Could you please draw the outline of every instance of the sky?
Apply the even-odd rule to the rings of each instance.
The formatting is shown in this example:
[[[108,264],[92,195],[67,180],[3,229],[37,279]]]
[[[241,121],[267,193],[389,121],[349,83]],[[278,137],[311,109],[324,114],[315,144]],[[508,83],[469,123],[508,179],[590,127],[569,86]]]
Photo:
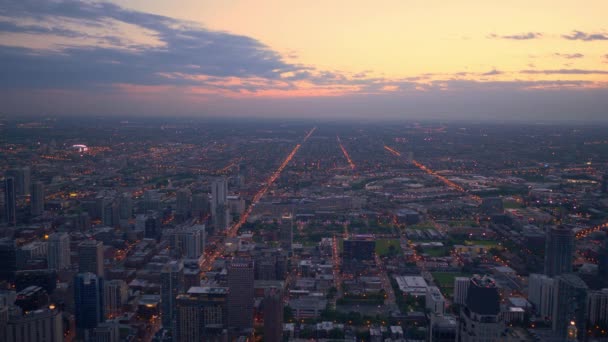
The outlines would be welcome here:
[[[604,0],[577,2],[571,0],[497,1],[380,0],[376,1],[198,0],[118,0],[110,2],[63,0],[0,0],[0,114],[11,116],[48,115],[104,115],[252,117],[356,118],[546,120],[608,121],[608,3]]]

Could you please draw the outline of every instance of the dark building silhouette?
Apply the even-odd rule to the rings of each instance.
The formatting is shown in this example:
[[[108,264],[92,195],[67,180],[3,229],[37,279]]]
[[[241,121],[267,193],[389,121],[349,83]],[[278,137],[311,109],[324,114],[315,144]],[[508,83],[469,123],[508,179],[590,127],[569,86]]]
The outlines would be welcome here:
[[[563,274],[556,277],[557,283],[557,288],[554,294],[554,307],[552,321],[553,323],[552,328],[557,337],[566,339],[568,335],[568,329],[574,321],[577,330],[579,340],[584,340],[586,330],[588,290],[587,286],[581,278],[574,274]]]
[[[41,182],[36,182],[32,184],[31,205],[31,214],[35,216],[40,215],[44,212],[44,184]]]
[[[599,254],[598,271],[599,280],[601,285],[608,288],[608,232],[605,238],[603,247],[601,249]]]
[[[29,286],[33,285],[42,287],[47,293],[52,294],[56,288],[57,282],[57,273],[53,270],[42,269],[38,270],[24,270],[16,272],[15,281],[15,286],[17,291],[21,291]]]
[[[345,239],[343,242],[343,258],[345,262],[355,260],[361,261],[362,260],[373,260],[375,251],[375,241],[372,237],[356,236],[356,237]]]
[[[572,272],[572,267],[574,247],[574,233],[570,229],[563,227],[551,227],[547,232],[545,248],[545,273],[547,276],[554,277],[561,274]]]
[[[179,342],[200,341],[220,341],[225,332],[227,316],[227,309],[226,304],[228,292],[228,288],[224,287],[191,287],[186,294],[178,295],[176,299],[176,337],[175,341]]]
[[[291,252],[293,241],[293,215],[283,215],[279,224],[280,236],[280,242],[282,247]]]
[[[487,277],[474,276],[470,281],[464,306],[461,310],[457,341],[464,342],[499,341],[504,337],[505,329],[505,325],[501,317],[500,300],[500,296],[494,279]]]
[[[77,335],[81,338],[87,340],[92,333],[93,329],[104,320],[103,285],[103,279],[97,276],[93,273],[88,272],[77,274],[74,280],[74,296],[75,312]]]
[[[263,304],[264,309],[263,310],[264,324],[263,328],[264,332],[264,341],[269,342],[281,342],[283,333],[283,294],[281,289],[274,287],[266,289]]]
[[[228,262],[228,270],[227,281],[229,292],[227,300],[228,306],[228,325],[232,330],[243,331],[251,330],[253,326],[254,281],[254,263],[251,258],[241,257],[236,257]]]
[[[15,179],[12,177],[6,177],[3,183],[4,187],[4,219],[7,224],[12,225],[16,225],[17,218],[16,217],[16,192]]]
[[[15,277],[15,273],[17,269],[17,246],[15,240],[9,238],[5,238],[0,240],[0,281],[13,281]]]
[[[16,298],[15,305],[19,306],[22,310],[27,312],[37,310],[49,304],[49,296],[47,292],[43,288],[39,286],[31,285],[22,290],[17,293]]]
[[[161,311],[162,323],[164,328],[173,330],[175,322],[176,310],[176,299],[177,295],[185,290],[183,289],[184,283],[184,266],[182,261],[173,261],[165,264],[161,272]]]
[[[78,245],[79,267],[79,273],[83,273],[90,272],[94,274],[99,277],[104,277],[103,245],[102,241],[91,240],[87,240]]]

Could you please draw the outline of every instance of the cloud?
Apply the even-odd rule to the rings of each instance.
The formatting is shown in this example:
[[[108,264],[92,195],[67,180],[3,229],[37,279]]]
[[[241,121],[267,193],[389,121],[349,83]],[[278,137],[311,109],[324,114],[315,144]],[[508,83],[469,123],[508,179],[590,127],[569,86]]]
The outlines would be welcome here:
[[[520,40],[529,40],[542,38],[542,33],[534,32],[528,32],[526,33],[510,35],[500,35],[494,34],[494,33],[489,35],[489,38],[496,39]]]
[[[583,54],[579,53],[568,54],[562,53],[555,53],[555,57],[556,56],[568,59],[576,59],[583,58],[584,56]]]
[[[8,3],[0,9],[0,32],[5,34],[0,47],[0,71],[3,75],[0,81],[2,87],[28,86],[43,87],[73,87],[108,85],[115,83],[129,83],[149,85],[162,84],[178,85],[200,83],[191,78],[167,77],[167,75],[189,74],[219,77],[260,77],[277,81],[282,73],[303,71],[301,66],[285,62],[282,56],[259,41],[250,37],[206,29],[195,24],[166,17],[128,10],[114,4],[73,1],[38,1],[22,0]],[[128,44],[122,36],[104,36],[92,35],[86,32],[107,25],[108,21],[117,22],[149,32],[161,44]],[[58,39],[63,43],[48,49],[20,46],[18,42],[7,39],[7,34],[38,35],[49,40]],[[76,38],[92,42],[72,45],[64,43]],[[72,28],[60,23],[66,21],[73,22]],[[19,22],[34,21],[38,23],[24,25]],[[100,38],[106,43],[100,45]]]
[[[598,70],[576,69],[556,69],[552,70],[521,70],[520,73],[527,74],[537,74],[552,75],[556,74],[571,75],[578,75],[601,74],[608,74],[608,70]]]
[[[480,74],[483,76],[491,76],[503,74],[504,73],[498,70],[494,69],[493,70]]]
[[[577,31],[575,30],[569,35],[562,35],[563,38],[569,40],[593,41],[600,40],[608,40],[608,35],[601,33],[586,33],[581,31]]]

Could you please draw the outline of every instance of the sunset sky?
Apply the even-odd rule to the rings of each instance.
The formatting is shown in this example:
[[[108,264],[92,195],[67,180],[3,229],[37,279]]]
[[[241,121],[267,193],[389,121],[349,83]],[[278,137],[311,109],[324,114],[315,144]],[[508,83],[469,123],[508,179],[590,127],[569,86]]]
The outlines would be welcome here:
[[[142,115],[315,117],[473,119],[557,119],[608,120],[608,2],[602,0],[581,2],[557,0],[513,1],[412,1],[284,1],[130,0],[107,2],[0,0],[0,102],[0,115]]]

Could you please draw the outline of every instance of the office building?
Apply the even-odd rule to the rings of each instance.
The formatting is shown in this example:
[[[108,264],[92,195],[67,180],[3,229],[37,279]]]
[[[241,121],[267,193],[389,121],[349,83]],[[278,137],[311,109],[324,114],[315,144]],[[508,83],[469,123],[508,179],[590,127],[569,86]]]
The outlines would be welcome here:
[[[528,299],[534,307],[537,314],[544,319],[549,319],[553,316],[554,295],[555,297],[556,281],[554,279],[542,274],[530,274],[528,288]]]
[[[63,323],[61,311],[51,304],[49,307],[24,313],[15,312],[7,317],[5,329],[6,335],[3,341],[10,342],[64,342],[63,329]]]
[[[465,305],[468,289],[470,282],[470,278],[466,277],[454,277],[454,290],[453,294],[454,300],[454,304]]]
[[[223,230],[228,228],[231,221],[230,216],[230,212],[229,207],[227,202],[227,198],[228,190],[226,178],[222,178],[214,181],[211,185],[212,190],[211,209],[214,228],[218,230]]]
[[[208,214],[210,210],[209,207],[210,203],[209,202],[209,198],[207,193],[197,193],[192,195],[192,216],[196,218],[201,218]]]
[[[35,264],[41,260],[46,259],[48,251],[47,245],[48,244],[40,241],[34,241],[21,246],[17,251],[17,268],[22,269],[29,268],[30,263]]]
[[[145,216],[144,225],[144,234],[145,238],[156,239],[154,240],[160,241],[162,233],[161,229],[162,223],[161,217],[155,212],[150,212]]]
[[[16,291],[20,291],[28,287],[33,285],[38,286],[44,289],[47,293],[52,294],[57,286],[57,275],[56,271],[47,269],[37,269],[33,270],[20,270],[15,273],[15,287]]]
[[[15,277],[15,273],[17,270],[17,246],[15,240],[10,238],[4,238],[0,240],[0,281],[4,280],[7,281],[13,281]]]
[[[66,233],[54,233],[49,236],[48,243],[48,255],[47,253],[48,268],[52,270],[64,270],[70,268],[71,263],[70,248],[70,236]]]
[[[91,342],[121,342],[120,335],[120,325],[116,322],[105,322],[99,324],[93,331]]]
[[[502,319],[500,304],[500,296],[495,281],[489,277],[474,276],[470,280],[465,304],[460,311],[460,318],[457,341],[462,342],[470,342],[499,341],[504,339],[505,335],[505,325]]]
[[[280,232],[280,242],[282,247],[289,251],[292,247],[293,241],[293,216],[290,214],[286,215],[283,215],[281,219],[279,228]]]
[[[184,270],[183,262],[179,261],[171,261],[164,265],[161,272],[161,312],[162,324],[164,328],[169,329],[173,331],[176,313],[175,309],[176,307],[176,298],[180,293],[184,291],[183,286],[184,282],[183,278]]]
[[[552,328],[557,337],[566,338],[568,334],[568,330],[570,322],[574,322],[577,329],[579,338],[584,337],[586,329],[586,321],[588,294],[588,288],[584,281],[574,274],[563,274],[556,277],[556,290],[554,294],[554,305],[552,319]]]
[[[227,284],[229,289],[228,300],[228,324],[230,328],[241,330],[250,330],[253,326],[254,281],[254,262],[250,258],[236,257],[228,262]]]
[[[79,264],[79,273],[84,273],[89,272],[94,274],[99,277],[103,277],[104,275],[103,243],[101,241],[91,240],[87,240],[79,244],[78,248]]]
[[[608,287],[608,233],[606,233],[603,245],[600,249],[598,257],[599,257],[598,264],[598,275],[600,282],[601,286]]]
[[[368,260],[374,260],[375,250],[375,241],[373,237],[369,236],[355,236],[355,237],[344,239],[343,244],[343,258],[344,262],[349,262],[355,260],[359,261]]]
[[[119,216],[121,220],[126,220],[130,219],[133,215],[133,201],[132,197],[130,193],[122,193],[119,200]]]
[[[225,205],[227,201],[228,188],[226,178],[221,178],[212,182],[211,187],[211,195],[212,193],[211,202],[211,210],[214,215],[217,209],[221,205]]]
[[[549,228],[547,232],[545,248],[545,274],[550,277],[554,277],[561,274],[572,272],[572,268],[574,247],[574,235],[573,231],[565,227],[559,227],[555,226]]]
[[[597,325],[604,328],[608,328],[608,287],[598,291],[590,291],[588,298],[588,319],[591,326]]]
[[[123,306],[127,303],[128,297],[128,287],[125,281],[120,279],[113,279],[115,280],[105,281],[104,284],[104,294],[105,314],[109,317],[114,317],[119,315],[122,311]]]
[[[30,194],[31,178],[31,171],[29,167],[25,167],[21,168],[15,168],[7,170],[6,175],[7,178],[13,178],[15,183],[15,194],[18,196],[25,196]]]
[[[88,272],[77,274],[74,280],[74,296],[75,314],[77,334],[79,338],[87,340],[92,336],[93,329],[98,326],[99,323],[103,322],[105,318],[104,314],[103,291],[103,279],[97,276],[93,273]]]
[[[4,188],[4,220],[7,224],[12,226],[16,225],[17,220],[16,205],[16,200],[15,179],[12,177],[6,177],[3,182]]]
[[[443,315],[445,311],[445,299],[441,293],[438,287],[434,286],[429,286],[426,293],[425,300],[425,305],[427,310],[434,314],[439,315]]]
[[[32,184],[31,207],[31,215],[36,216],[41,215],[44,211],[44,184],[41,182],[36,182]]]
[[[436,342],[450,342],[457,341],[456,336],[457,336],[458,322],[455,316],[447,315],[437,315],[431,314],[430,318],[431,316],[429,327],[429,341]]]
[[[192,203],[192,195],[189,189],[185,188],[177,191],[176,196],[176,217],[178,217],[180,221],[182,221],[190,217],[192,208],[191,209]]]
[[[177,229],[174,233],[174,249],[184,258],[197,260],[204,254],[205,234],[205,225],[195,225],[195,226]]]
[[[263,313],[264,323],[263,327],[264,335],[264,341],[271,342],[279,342],[283,341],[283,293],[282,289],[274,287],[266,288],[263,303]]]
[[[228,288],[224,287],[191,287],[186,294],[178,295],[176,301],[177,305],[176,342],[203,341],[209,341],[218,340],[223,334],[226,325],[227,315],[226,304],[228,292]]]

